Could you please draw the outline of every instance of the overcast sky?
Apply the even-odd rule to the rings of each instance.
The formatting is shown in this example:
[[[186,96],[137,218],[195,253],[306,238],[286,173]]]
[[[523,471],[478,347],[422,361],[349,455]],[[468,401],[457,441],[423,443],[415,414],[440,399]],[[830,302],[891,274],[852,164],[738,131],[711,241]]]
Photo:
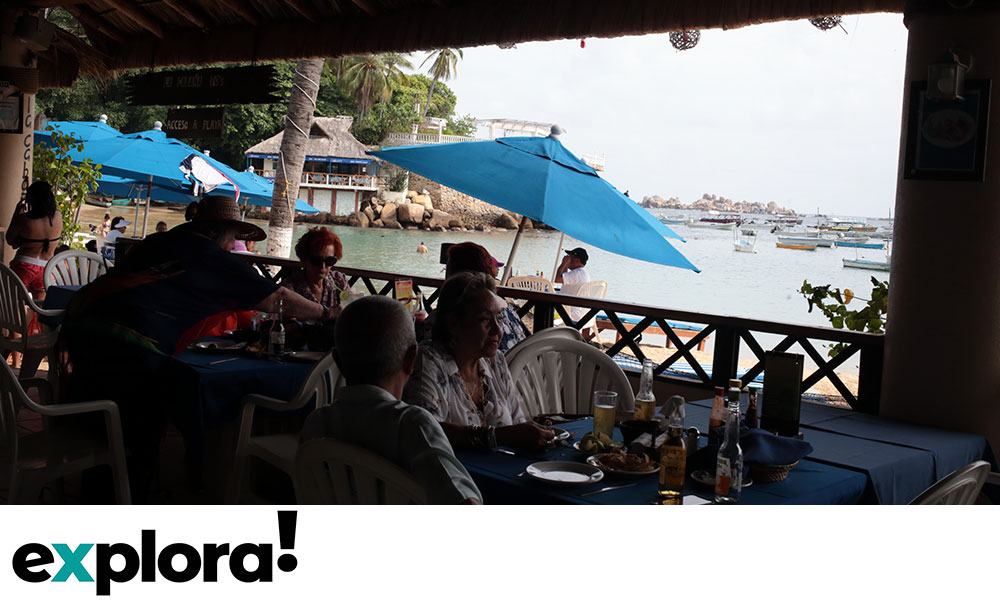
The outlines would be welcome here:
[[[665,34],[609,39],[587,39],[584,50],[576,40],[519,44],[516,49],[502,50],[494,46],[466,49],[455,79],[447,83],[458,95],[457,114],[558,123],[568,132],[561,139],[575,154],[605,154],[608,169],[601,175],[636,200],[648,195],[674,196],[689,204],[706,192],[738,200],[778,203],[802,212],[885,217],[894,203],[898,157],[906,36],[901,14],[844,17],[846,34],[838,28],[824,33],[803,20],[726,30],[704,30],[698,47],[681,53],[674,50]]]

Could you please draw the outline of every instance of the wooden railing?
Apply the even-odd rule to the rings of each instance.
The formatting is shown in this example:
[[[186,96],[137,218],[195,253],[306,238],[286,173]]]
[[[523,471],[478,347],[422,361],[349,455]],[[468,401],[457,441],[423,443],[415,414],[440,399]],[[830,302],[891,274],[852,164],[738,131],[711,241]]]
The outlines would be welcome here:
[[[518,312],[522,317],[531,312],[534,331],[553,326],[556,315],[565,323],[578,329],[603,312],[621,338],[605,351],[613,358],[627,348],[640,362],[647,357],[639,344],[643,331],[658,326],[674,346],[674,352],[658,363],[653,372],[660,378],[691,385],[693,381],[666,371],[682,359],[695,371],[694,385],[709,390],[716,386],[726,386],[730,378],[736,378],[741,345],[745,346],[757,360],[740,378],[745,386],[764,371],[765,351],[787,351],[797,344],[817,367],[814,371],[804,373],[801,390],[807,390],[826,378],[854,410],[878,414],[884,346],[884,336],[857,332],[687,311],[644,305],[538,292],[502,287],[499,294],[519,304]],[[363,288],[370,294],[392,294],[395,280],[410,279],[415,289],[423,292],[430,308],[435,302],[443,279],[338,266],[355,289]],[[857,394],[847,387],[835,370],[855,355],[859,355],[859,380]],[[299,268],[299,261],[265,256],[247,256],[251,263],[271,267],[270,276],[277,277],[280,268]],[[692,350],[713,335],[715,336],[711,371],[710,375],[692,355]],[[701,330],[692,337],[682,339],[671,324],[677,322],[700,326]],[[832,359],[824,356],[816,345],[827,342],[841,343],[846,346]],[[583,307],[587,312],[575,322],[568,313],[567,306]],[[779,340],[768,348],[761,343],[760,334],[775,334]],[[633,324],[624,322],[625,317],[639,321]]]
[[[326,185],[338,187],[369,188],[376,188],[378,184],[378,177],[370,175],[358,175],[338,174],[318,172],[303,172],[300,181],[301,184],[317,185]],[[276,171],[272,170],[262,170],[258,173],[263,177],[273,180],[276,176]]]

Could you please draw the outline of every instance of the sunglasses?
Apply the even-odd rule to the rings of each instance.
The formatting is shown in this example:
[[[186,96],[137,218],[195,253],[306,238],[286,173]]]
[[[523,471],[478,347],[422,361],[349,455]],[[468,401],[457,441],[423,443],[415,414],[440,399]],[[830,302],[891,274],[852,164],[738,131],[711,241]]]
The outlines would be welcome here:
[[[319,257],[313,256],[308,259],[309,263],[314,266],[319,267],[324,265],[328,267],[333,267],[338,261],[337,257],[333,256],[329,257]]]

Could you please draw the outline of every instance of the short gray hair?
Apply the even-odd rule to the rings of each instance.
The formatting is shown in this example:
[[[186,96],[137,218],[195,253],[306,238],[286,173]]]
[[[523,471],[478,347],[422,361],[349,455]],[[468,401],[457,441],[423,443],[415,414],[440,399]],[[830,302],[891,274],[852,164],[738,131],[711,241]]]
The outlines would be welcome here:
[[[335,332],[335,347],[338,363],[349,384],[377,384],[402,369],[405,356],[408,350],[416,344],[413,320],[410,314],[399,301],[385,296],[376,295],[359,298],[345,307],[337,321]]]

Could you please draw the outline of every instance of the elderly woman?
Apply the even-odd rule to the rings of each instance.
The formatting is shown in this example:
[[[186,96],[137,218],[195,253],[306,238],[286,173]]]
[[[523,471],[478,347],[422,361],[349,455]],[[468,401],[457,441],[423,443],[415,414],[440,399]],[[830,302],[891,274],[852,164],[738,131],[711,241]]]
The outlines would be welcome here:
[[[57,209],[55,197],[50,184],[44,181],[36,181],[29,186],[24,199],[17,207],[8,227],[5,237],[7,243],[16,249],[16,254],[11,260],[10,267],[20,278],[35,298],[39,300],[44,299],[44,289],[43,274],[46,263],[51,259],[61,238],[62,228],[62,216]]]
[[[404,391],[404,400],[427,409],[441,424],[453,446],[492,448],[500,444],[528,448],[540,448],[552,442],[553,430],[526,420],[505,359],[498,351],[501,335],[499,316],[504,303],[495,293],[495,284],[492,277],[482,273],[462,272],[447,279],[442,287],[433,329],[433,342],[421,345],[414,371]]]
[[[498,263],[485,248],[472,242],[465,242],[451,246],[448,250],[446,269],[446,277],[465,271],[484,273],[495,278],[502,263]],[[505,354],[514,346],[527,337],[528,331],[516,310],[504,301],[499,317],[502,333],[499,351]]]
[[[352,291],[345,275],[332,267],[342,258],[343,253],[341,241],[338,236],[325,227],[316,227],[307,231],[296,244],[295,251],[302,266],[302,271],[287,277],[282,281],[282,286],[291,289],[306,298],[317,302],[331,310],[334,317],[339,315],[341,308],[341,294],[345,291]]]

